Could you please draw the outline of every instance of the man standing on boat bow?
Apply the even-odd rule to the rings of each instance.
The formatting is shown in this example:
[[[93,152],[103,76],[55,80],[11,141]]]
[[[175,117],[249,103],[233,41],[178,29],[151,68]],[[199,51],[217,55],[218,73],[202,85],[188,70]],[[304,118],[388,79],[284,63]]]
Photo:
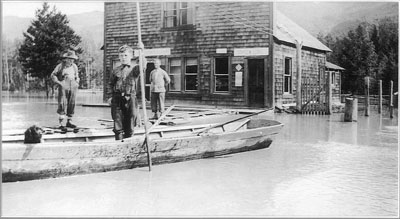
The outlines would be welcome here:
[[[138,123],[137,119],[139,111],[136,95],[140,73],[139,65],[132,61],[139,58],[134,56],[132,47],[123,44],[118,50],[121,65],[113,69],[108,82],[108,96],[112,96],[108,100],[108,104],[111,105],[111,113],[114,124],[113,132],[115,133],[115,140],[121,140],[124,138],[128,138],[132,136],[134,132],[134,128]]]
[[[74,51],[68,51],[62,55],[62,63],[58,64],[55,68],[51,74],[51,77],[54,82],[59,85],[58,96],[58,107],[57,112],[59,115],[59,119],[60,129],[65,130],[67,129],[63,125],[64,118],[67,116],[67,120],[66,127],[73,128],[77,127],[72,123],[72,119],[74,112],[76,95],[79,85],[79,78],[78,67],[73,61],[78,59]]]

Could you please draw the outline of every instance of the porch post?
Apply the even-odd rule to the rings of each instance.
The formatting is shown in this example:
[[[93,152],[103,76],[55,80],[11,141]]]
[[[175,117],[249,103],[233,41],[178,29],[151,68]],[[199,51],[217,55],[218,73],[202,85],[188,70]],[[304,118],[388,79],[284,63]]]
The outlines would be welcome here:
[[[329,115],[331,114],[332,110],[332,74],[335,72],[330,71],[326,71],[328,72],[327,76],[328,76],[326,91],[327,95],[327,112],[325,112]]]
[[[299,112],[300,112],[302,107],[301,96],[301,84],[302,70],[301,66],[302,66],[301,62],[302,62],[301,56],[301,52],[302,44],[297,40],[295,40],[296,44],[296,57],[297,61],[296,63],[297,77],[296,96],[296,107]]]

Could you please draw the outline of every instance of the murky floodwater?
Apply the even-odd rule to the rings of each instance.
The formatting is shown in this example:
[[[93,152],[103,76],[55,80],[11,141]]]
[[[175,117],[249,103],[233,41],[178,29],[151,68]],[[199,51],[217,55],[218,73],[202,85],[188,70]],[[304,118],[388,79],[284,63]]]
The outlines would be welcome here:
[[[2,216],[185,216],[219,216],[324,217],[367,217],[398,216],[398,118],[389,119],[386,111],[382,116],[373,111],[369,117],[364,117],[360,111],[357,123],[343,123],[342,113],[329,116],[310,116],[279,114],[274,115],[276,120],[283,122],[285,126],[270,148],[215,158],[153,166],[152,172],[148,172],[148,168],[140,168],[120,171],[51,179],[2,184]],[[58,121],[55,113],[56,105],[40,103],[19,103],[3,103],[3,128],[22,128],[38,119],[42,123],[53,124],[52,119]],[[110,118],[109,108],[92,108],[78,106],[76,121],[87,121],[100,118]]]

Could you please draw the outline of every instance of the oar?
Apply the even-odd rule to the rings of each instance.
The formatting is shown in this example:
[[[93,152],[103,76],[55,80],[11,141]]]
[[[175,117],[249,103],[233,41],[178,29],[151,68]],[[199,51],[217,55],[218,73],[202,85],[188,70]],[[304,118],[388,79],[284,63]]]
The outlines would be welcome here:
[[[227,124],[234,122],[250,117],[257,115],[262,113],[273,109],[274,108],[271,108],[257,112],[251,114],[240,118],[235,119],[219,124],[214,125],[209,127],[207,127],[196,132],[195,133],[195,134],[200,135],[202,133],[214,128],[226,125]]]
[[[149,134],[157,125],[159,125],[162,120],[166,117],[175,106],[176,105],[171,105],[156,121],[148,130]]]
[[[169,107],[158,119],[148,130],[147,128],[147,136],[163,119],[165,118],[167,114],[169,114],[171,110],[176,106],[173,105]],[[142,148],[143,148],[146,143],[147,145],[148,151],[149,149],[150,140],[148,136],[146,139],[145,137],[144,143],[143,141]],[[145,125],[146,127],[146,122]]]

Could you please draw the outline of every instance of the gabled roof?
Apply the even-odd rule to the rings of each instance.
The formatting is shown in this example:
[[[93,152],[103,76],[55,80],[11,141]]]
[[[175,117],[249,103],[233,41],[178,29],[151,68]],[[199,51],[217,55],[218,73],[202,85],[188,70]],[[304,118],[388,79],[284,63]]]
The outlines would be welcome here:
[[[345,70],[345,69],[341,67],[327,61],[326,62],[326,66],[325,64],[326,68],[330,69],[339,70]]]
[[[308,47],[324,51],[332,52],[333,51],[323,44],[317,39],[301,27],[291,20],[278,10],[275,10],[276,14],[276,26],[275,30],[274,35],[278,40],[286,42],[296,44],[295,39],[302,43],[302,45]]]

